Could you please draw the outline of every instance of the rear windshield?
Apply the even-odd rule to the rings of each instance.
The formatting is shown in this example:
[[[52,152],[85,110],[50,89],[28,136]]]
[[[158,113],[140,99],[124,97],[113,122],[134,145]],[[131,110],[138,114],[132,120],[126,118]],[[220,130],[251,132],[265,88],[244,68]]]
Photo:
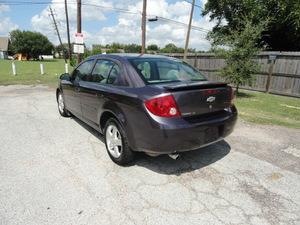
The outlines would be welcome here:
[[[139,75],[143,78],[145,82],[149,84],[169,82],[192,81],[202,81],[207,79],[200,72],[191,66],[184,62],[174,59],[175,60],[159,58],[155,59],[149,58],[140,58],[138,59],[128,59],[133,66]]]

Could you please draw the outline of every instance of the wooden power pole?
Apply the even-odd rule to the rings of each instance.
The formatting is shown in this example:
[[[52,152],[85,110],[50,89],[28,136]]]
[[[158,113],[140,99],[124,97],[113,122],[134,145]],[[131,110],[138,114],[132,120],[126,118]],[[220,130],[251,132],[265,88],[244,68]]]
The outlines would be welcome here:
[[[53,20],[54,25],[59,41],[62,48],[65,61],[66,64],[67,62],[67,61],[64,47],[62,43],[61,37],[58,29],[56,21],[54,15],[53,11],[51,7],[49,7],[50,10],[50,14]]]
[[[190,34],[192,22],[193,15],[195,3],[195,0],[192,1],[192,6],[190,14],[189,22],[188,27],[186,38],[185,44],[184,55],[184,61],[186,61],[187,57],[188,49]]]
[[[145,54],[146,42],[146,12],[147,4],[147,0],[143,0],[143,5],[142,18],[142,22],[141,26],[142,30],[142,45],[141,54]]]
[[[81,33],[82,31],[81,11],[81,0],[77,0],[77,33]],[[79,52],[77,55],[77,63],[79,64],[81,61],[81,55]]]
[[[68,9],[67,4],[67,0],[65,0],[65,6],[66,22],[67,30],[68,46],[68,50],[69,50],[68,52],[69,56],[69,60],[71,60],[72,52],[70,39],[69,24]]]

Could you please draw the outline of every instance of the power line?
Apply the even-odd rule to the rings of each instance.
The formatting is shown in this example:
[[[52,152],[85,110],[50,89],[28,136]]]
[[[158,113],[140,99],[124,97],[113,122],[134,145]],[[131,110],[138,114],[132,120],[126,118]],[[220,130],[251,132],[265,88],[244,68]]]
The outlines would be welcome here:
[[[164,17],[157,16],[157,18],[167,22],[172,22],[172,23],[180,25],[186,27],[188,26],[188,24],[175,20],[166,18]],[[203,32],[207,33],[211,31],[210,30],[200,27],[195,26],[191,26],[192,29]]]
[[[0,0],[0,4],[2,3],[8,5],[38,5],[57,4],[64,4],[64,2],[46,2],[26,1],[11,1],[7,2],[7,1]],[[131,11],[127,9],[100,5],[87,3],[82,3],[82,5],[86,6],[90,6],[100,8],[116,11],[123,13],[138,15],[139,15],[143,14],[139,11]],[[166,22],[171,22],[171,23],[186,27],[188,26],[188,24],[175,20],[159,16],[156,16],[152,15],[152,17],[157,17],[157,18]],[[209,30],[201,27],[193,26],[192,25],[191,29],[207,33],[211,31]],[[68,2],[68,4],[77,4],[77,2],[71,1],[73,2]],[[191,3],[192,2],[186,1],[187,2]],[[147,16],[149,18],[150,16],[151,15]]]
[[[201,5],[195,4],[194,5],[194,6],[199,8],[203,10],[203,7]],[[185,2],[190,3],[188,4],[193,4],[193,3],[186,0],[182,0]]]

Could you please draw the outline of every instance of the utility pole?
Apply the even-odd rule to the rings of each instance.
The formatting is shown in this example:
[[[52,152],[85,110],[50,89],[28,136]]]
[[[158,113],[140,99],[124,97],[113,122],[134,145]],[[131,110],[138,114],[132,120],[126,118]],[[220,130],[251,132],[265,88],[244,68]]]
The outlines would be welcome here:
[[[81,33],[82,32],[81,21],[81,0],[77,0],[77,33]],[[81,61],[81,55],[79,52],[77,55],[77,63],[79,64]]]
[[[67,4],[67,0],[65,0],[65,8],[66,20],[67,30],[68,46],[69,50],[68,48],[69,52],[68,50],[69,56],[69,61],[71,60],[72,52],[70,39],[69,24],[68,9]]]
[[[188,60],[187,59],[188,47],[189,43],[190,33],[192,22],[193,15],[195,3],[195,0],[192,1],[192,6],[190,14],[189,22],[188,27],[186,38],[184,53],[184,61]]]
[[[63,46],[59,31],[57,25],[54,15],[53,11],[51,7],[49,7],[50,11],[50,14],[53,20],[54,25],[59,41],[61,46],[63,50],[64,60],[65,58],[65,63],[67,63],[66,55],[64,50],[64,46]]]
[[[146,38],[146,12],[147,4],[147,0],[143,0],[143,5],[142,18],[142,22],[141,26],[142,30],[142,45],[141,54],[145,54]]]

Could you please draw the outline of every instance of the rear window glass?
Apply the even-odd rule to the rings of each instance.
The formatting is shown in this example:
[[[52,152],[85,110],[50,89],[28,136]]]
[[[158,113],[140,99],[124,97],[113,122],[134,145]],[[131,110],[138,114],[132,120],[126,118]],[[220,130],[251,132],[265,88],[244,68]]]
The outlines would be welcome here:
[[[128,59],[138,73],[148,84],[155,83],[171,82],[188,81],[202,81],[207,79],[200,72],[191,66],[184,62],[177,60],[165,59],[159,58],[155,59],[149,58],[150,59],[144,58],[138,59]]]

